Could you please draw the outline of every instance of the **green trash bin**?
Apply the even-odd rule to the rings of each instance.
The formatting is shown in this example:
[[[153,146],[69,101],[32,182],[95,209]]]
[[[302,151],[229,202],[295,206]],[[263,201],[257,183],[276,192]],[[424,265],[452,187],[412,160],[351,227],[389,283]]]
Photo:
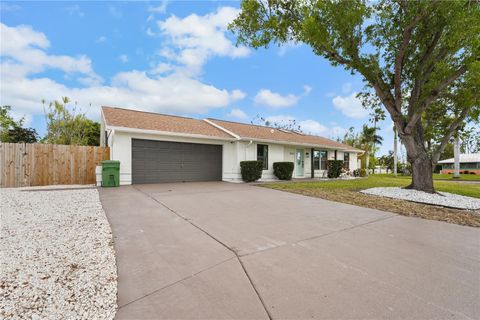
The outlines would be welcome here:
[[[119,175],[120,167],[120,161],[114,160],[104,160],[106,161],[102,161],[102,187],[118,187],[120,183],[119,184],[119,179],[120,173]]]

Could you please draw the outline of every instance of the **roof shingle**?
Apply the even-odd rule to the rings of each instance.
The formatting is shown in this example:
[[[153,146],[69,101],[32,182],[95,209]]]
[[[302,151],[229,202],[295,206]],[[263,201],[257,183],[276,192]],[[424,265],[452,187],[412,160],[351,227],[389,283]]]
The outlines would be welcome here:
[[[210,122],[226,130],[226,132],[205,121],[197,119],[175,116],[118,108],[109,107],[103,106],[102,111],[107,125],[121,127],[177,133],[193,134],[224,139],[235,139],[227,131],[236,135],[242,139],[274,141],[279,143],[296,144],[333,149],[346,150],[360,152],[364,151],[339,142],[319,136],[303,134],[291,131],[256,125],[213,119],[206,119]]]
[[[169,132],[201,135],[222,138],[234,138],[222,130],[221,130],[201,120],[190,118],[153,113],[126,109],[109,107],[103,106],[102,109],[104,116],[107,125],[121,127]]]
[[[363,152],[363,151],[342,143],[329,139],[320,136],[310,135],[295,132],[286,130],[281,130],[274,128],[263,126],[233,122],[214,119],[207,119],[210,121],[238,135],[242,138],[255,140],[256,139],[292,143],[296,143],[322,147]]]

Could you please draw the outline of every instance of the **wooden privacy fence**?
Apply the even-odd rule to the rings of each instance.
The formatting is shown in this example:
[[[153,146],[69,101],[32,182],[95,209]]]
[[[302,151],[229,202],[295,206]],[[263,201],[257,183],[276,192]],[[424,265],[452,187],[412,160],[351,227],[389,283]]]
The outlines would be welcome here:
[[[84,146],[66,145],[40,144],[8,143],[0,143],[0,187],[14,187],[37,186],[63,184],[93,184],[96,182],[95,171],[96,166],[101,164],[101,160],[109,160],[109,147],[103,147]]]

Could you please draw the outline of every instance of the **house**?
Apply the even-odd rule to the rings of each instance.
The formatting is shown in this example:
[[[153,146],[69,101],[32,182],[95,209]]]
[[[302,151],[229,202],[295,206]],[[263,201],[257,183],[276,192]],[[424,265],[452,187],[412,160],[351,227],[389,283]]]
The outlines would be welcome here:
[[[358,168],[357,155],[364,151],[326,138],[281,129],[214,119],[197,119],[110,107],[102,107],[101,134],[101,144],[110,146],[110,159],[120,161],[120,185],[131,184],[188,181],[241,181],[240,162],[246,160],[262,160],[264,164],[262,179],[275,179],[273,172],[273,163],[283,161],[295,162],[293,178],[325,177],[328,159],[344,160],[345,169],[354,170]]]
[[[460,169],[460,173],[480,174],[480,153],[475,153],[471,154],[459,154]],[[453,174],[454,170],[454,158],[449,158],[451,159],[442,160],[437,163],[443,168],[439,171],[443,174]]]

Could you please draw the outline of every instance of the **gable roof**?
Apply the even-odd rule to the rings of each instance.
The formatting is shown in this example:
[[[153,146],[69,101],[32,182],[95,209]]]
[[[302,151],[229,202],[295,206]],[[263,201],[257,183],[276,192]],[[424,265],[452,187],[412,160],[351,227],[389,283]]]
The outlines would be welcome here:
[[[363,150],[358,149],[342,143],[316,135],[309,135],[292,131],[257,125],[247,124],[215,119],[208,119],[202,120],[191,118],[167,115],[155,113],[103,106],[102,111],[106,125],[115,127],[157,131],[211,137],[223,140],[252,140],[283,144],[298,145],[302,145],[312,147],[334,149],[363,153]]]
[[[459,155],[460,163],[469,163],[480,162],[480,153],[474,153],[472,154],[461,154]],[[454,158],[449,158],[451,159],[447,159],[439,161],[437,162],[440,164],[454,163]]]
[[[254,140],[260,140],[277,142],[281,143],[298,144],[338,149],[343,150],[362,152],[363,151],[342,143],[316,135],[309,135],[297,132],[269,127],[228,121],[208,118],[208,120],[236,134],[243,139]]]
[[[110,126],[148,130],[167,132],[189,134],[213,137],[233,139],[233,137],[225,132],[209,124],[202,120],[184,117],[167,115],[126,109],[102,106],[102,110],[106,125]]]

